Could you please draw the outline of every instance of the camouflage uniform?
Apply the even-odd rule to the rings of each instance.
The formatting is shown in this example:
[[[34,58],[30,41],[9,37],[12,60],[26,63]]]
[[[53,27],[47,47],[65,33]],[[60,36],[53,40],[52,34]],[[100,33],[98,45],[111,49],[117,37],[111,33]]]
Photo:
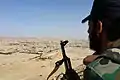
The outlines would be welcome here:
[[[85,67],[87,67],[84,72],[84,80],[120,80],[120,48],[110,48],[112,49],[107,49],[107,50],[103,52],[102,56],[98,58],[94,61],[90,63]],[[108,55],[107,56],[107,57],[104,56]]]

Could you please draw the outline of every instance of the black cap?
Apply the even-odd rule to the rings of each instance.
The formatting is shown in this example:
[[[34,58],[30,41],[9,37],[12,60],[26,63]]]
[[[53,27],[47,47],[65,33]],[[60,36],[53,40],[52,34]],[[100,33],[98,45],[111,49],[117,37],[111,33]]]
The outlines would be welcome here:
[[[101,19],[106,17],[107,18],[115,19],[116,18],[120,17],[120,0],[94,0],[92,8],[90,15],[83,19],[82,22],[83,23],[84,23],[88,20],[96,18],[96,19],[100,19],[101,21]]]

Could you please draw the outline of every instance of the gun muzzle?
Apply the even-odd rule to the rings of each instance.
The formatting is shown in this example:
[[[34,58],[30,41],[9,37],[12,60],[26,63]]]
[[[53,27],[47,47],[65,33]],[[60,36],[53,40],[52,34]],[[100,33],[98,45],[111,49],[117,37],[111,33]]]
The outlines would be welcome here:
[[[70,41],[66,40],[65,41],[61,41],[60,43],[63,47],[64,46]]]

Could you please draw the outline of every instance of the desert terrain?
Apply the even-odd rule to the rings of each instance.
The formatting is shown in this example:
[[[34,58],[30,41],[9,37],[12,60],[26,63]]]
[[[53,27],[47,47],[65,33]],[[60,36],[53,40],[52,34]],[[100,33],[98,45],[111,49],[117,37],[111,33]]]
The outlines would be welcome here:
[[[0,80],[46,80],[46,79],[49,74],[53,69],[55,65],[55,62],[61,59],[62,59],[60,44],[60,40],[63,40],[61,39],[41,38],[7,38],[1,37],[0,40]],[[80,65],[82,64],[82,61],[85,56],[90,54],[93,52],[89,49],[88,42],[89,41],[82,40],[78,40],[70,39],[68,44],[67,44],[65,48],[67,56],[70,57],[72,64],[73,68],[76,69],[80,69],[79,66]],[[64,71],[64,65],[62,65],[59,69],[50,79],[50,80],[54,80],[53,78],[57,75]]]

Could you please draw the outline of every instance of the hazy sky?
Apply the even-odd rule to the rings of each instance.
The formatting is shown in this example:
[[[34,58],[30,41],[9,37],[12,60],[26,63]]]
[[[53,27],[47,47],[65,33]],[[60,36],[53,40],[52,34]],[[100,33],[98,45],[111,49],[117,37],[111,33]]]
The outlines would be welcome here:
[[[92,0],[0,0],[0,36],[9,36],[26,37],[24,36],[33,37],[66,37],[79,38],[83,38],[81,39],[87,38],[87,28],[88,30],[87,24],[81,24],[80,21],[89,14],[90,10],[92,6]]]

